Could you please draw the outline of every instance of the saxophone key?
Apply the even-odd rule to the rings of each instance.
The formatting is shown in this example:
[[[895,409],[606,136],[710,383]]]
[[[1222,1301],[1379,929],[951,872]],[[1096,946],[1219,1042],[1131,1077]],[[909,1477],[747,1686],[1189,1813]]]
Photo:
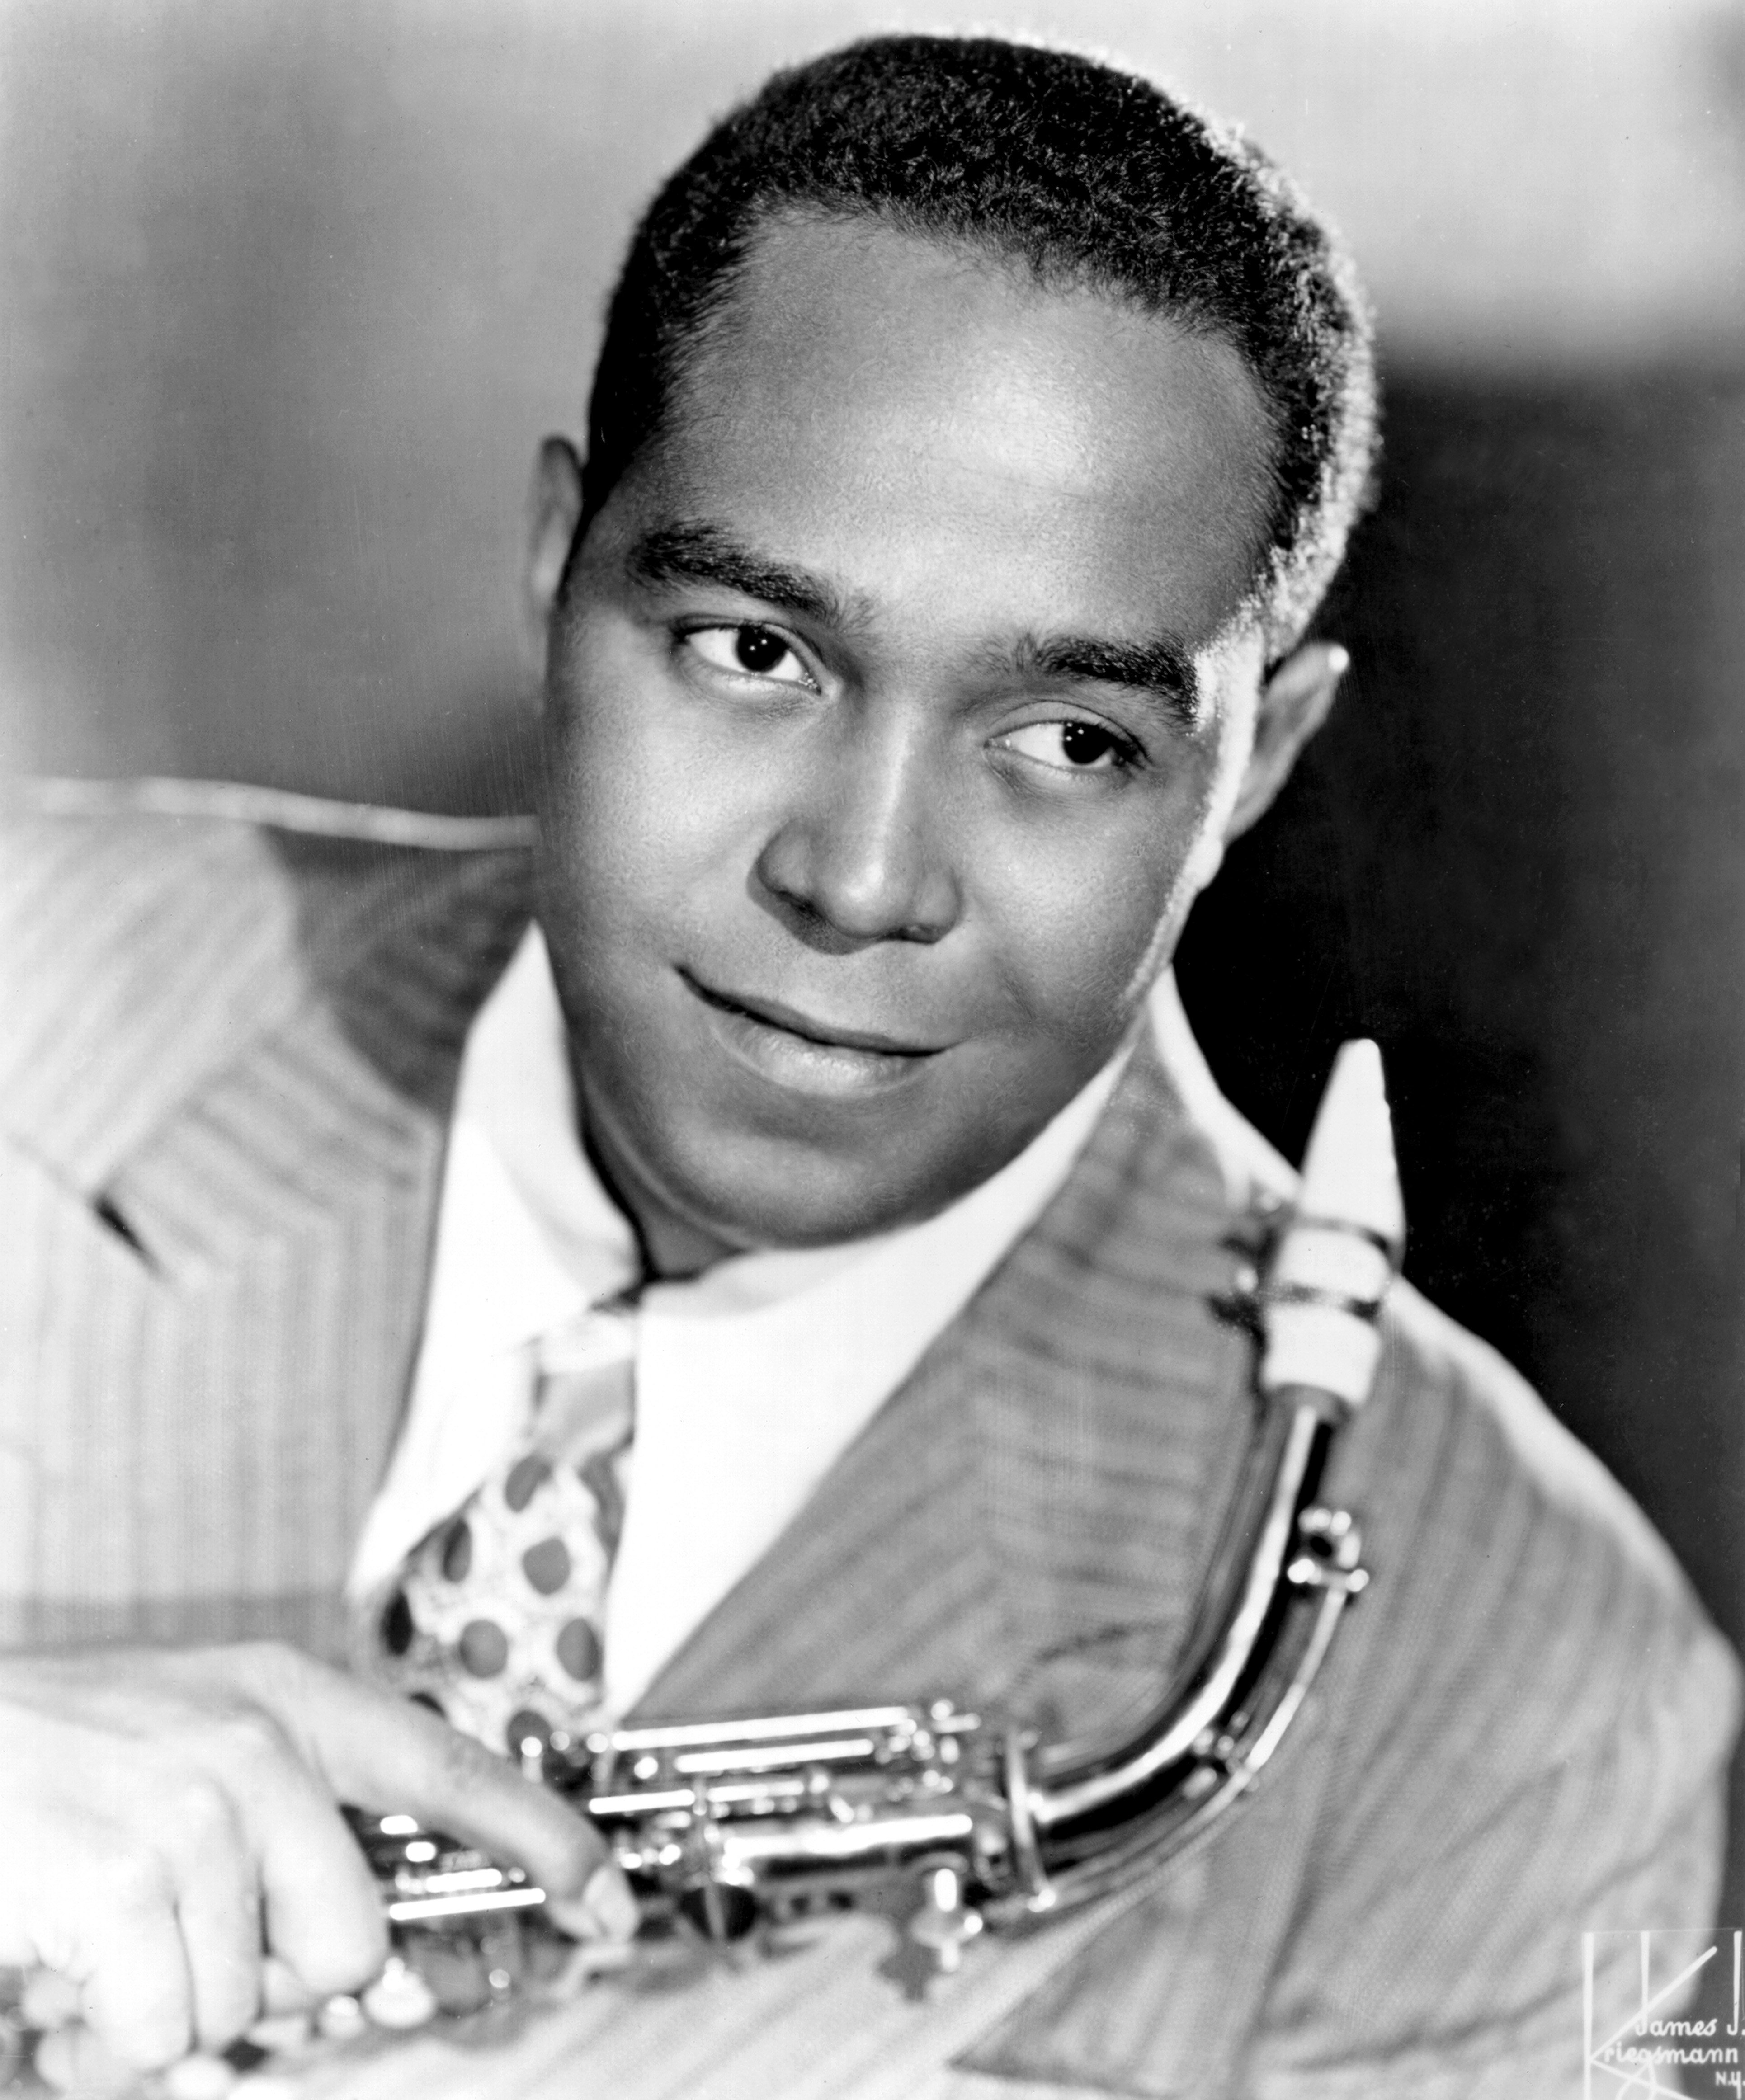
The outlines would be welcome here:
[[[316,2014],[316,2027],[323,2039],[338,2042],[351,2040],[367,2029],[370,2022],[357,1995],[340,1993],[326,1999]]]
[[[38,1969],[31,1972],[24,1985],[18,2007],[20,2018],[24,2027],[45,2033],[54,2032],[76,2021],[80,2014],[82,2000],[78,1986],[69,1979],[51,1970]]]
[[[909,1921],[906,1932],[910,1941],[930,1953],[937,1974],[952,1975],[961,1967],[963,1947],[983,1930],[984,1922],[979,1912],[967,1905],[963,1873],[955,1864],[941,1864],[930,1868],[925,1878],[923,1902]]]
[[[436,1996],[427,1979],[400,1955],[391,1955],[380,1975],[361,1994],[362,2010],[372,2024],[389,2030],[409,2029],[426,2024],[440,2010]]]
[[[181,2058],[158,2075],[164,2100],[222,2100],[238,2084],[238,2071],[222,2057],[197,2053]]]

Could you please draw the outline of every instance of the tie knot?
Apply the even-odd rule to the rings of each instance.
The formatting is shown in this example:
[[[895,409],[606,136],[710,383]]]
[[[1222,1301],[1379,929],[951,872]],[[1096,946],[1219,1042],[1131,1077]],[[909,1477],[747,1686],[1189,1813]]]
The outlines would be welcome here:
[[[615,1304],[588,1308],[542,1333],[531,1346],[538,1378],[581,1374],[631,1361],[635,1352],[637,1316],[634,1311]]]
[[[532,1440],[539,1450],[553,1459],[577,1464],[597,1454],[616,1450],[630,1436],[633,1419],[635,1316],[626,1312],[590,1312],[541,1337],[533,1346],[534,1379]]]

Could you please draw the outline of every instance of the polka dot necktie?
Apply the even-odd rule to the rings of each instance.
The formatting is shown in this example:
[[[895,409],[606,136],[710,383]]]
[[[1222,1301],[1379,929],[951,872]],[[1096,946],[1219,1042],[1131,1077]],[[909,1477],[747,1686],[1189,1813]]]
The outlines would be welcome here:
[[[443,1714],[455,1726],[507,1755],[535,1756],[559,1730],[574,1736],[594,1723],[603,1696],[602,1638],[607,1580],[621,1529],[631,1442],[634,1326],[630,1314],[594,1312],[535,1345],[532,1427],[527,1438],[457,1512],[427,1533],[372,1605],[365,1659],[373,1677]]]

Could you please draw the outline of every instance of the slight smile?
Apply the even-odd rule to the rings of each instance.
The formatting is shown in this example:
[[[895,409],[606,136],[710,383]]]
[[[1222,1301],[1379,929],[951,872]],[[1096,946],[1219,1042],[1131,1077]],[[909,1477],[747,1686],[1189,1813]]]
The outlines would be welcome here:
[[[738,1060],[765,1079],[796,1092],[842,1098],[870,1096],[912,1081],[948,1046],[914,1043],[877,1031],[854,1029],[819,1020],[779,1003],[709,987],[682,968],[677,974],[708,1014],[716,1039]]]

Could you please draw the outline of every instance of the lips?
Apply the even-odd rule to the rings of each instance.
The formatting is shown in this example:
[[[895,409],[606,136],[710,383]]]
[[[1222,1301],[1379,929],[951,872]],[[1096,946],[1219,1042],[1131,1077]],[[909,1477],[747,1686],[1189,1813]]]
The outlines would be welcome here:
[[[736,1059],[775,1083],[795,1091],[847,1099],[883,1092],[913,1079],[949,1045],[922,1042],[820,1019],[776,1001],[737,991],[728,992],[703,983],[687,971],[679,970],[681,980],[708,1014],[713,1034]]]
[[[725,1012],[740,1014],[819,1045],[903,1057],[923,1057],[934,1055],[946,1046],[906,1040],[878,1031],[851,1028],[814,1018],[779,1002],[715,990],[685,972],[680,971],[688,986],[705,1004]]]

